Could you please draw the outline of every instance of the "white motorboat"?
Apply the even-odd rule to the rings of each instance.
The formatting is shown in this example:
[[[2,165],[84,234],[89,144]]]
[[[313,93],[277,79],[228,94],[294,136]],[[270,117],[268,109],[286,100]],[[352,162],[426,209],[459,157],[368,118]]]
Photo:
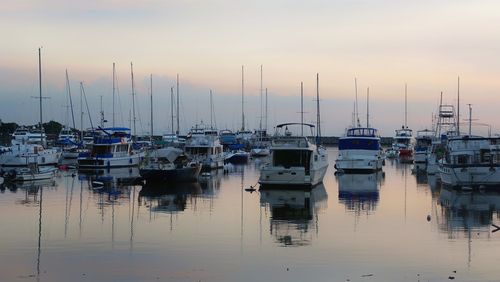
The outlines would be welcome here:
[[[25,167],[33,163],[41,166],[46,165],[56,165],[58,162],[61,155],[60,151],[56,149],[46,149],[43,145],[45,143],[45,134],[43,133],[34,133],[26,128],[22,127],[13,132],[11,146],[7,147],[0,151],[0,165],[4,167]],[[39,135],[35,137],[35,134]]]
[[[380,138],[376,129],[370,128],[357,127],[348,129],[345,136],[339,139],[339,154],[335,166],[337,170],[345,172],[371,172],[381,170],[384,162],[385,157],[381,149],[380,142]]]
[[[144,157],[144,151],[133,149],[132,144],[130,129],[122,127],[113,127],[109,128],[100,128],[96,130],[105,133],[102,136],[94,137],[93,143],[90,146],[91,148],[89,152],[80,153],[77,160],[79,169],[90,168],[103,168],[122,167],[137,166]]]
[[[297,123],[286,123],[277,125],[277,132],[275,136],[272,140],[271,149],[271,162],[263,166],[261,170],[259,181],[261,188],[266,188],[266,186],[274,186],[281,185],[285,187],[298,186],[313,186],[322,182],[328,166],[328,156],[325,148],[321,146],[312,144],[306,136],[293,136],[288,127],[293,125],[306,126],[312,130],[315,126],[311,124]]]
[[[500,185],[500,137],[490,138],[466,135],[457,137],[450,138],[447,143],[445,157],[441,162],[439,168],[442,183],[451,186],[495,186]]]
[[[185,150],[186,154],[194,161],[202,164],[202,169],[205,170],[221,168],[224,166],[224,156],[223,147],[218,136],[217,130],[204,127],[203,125],[197,125],[191,129],[191,130],[186,141]]]
[[[423,163],[427,163],[427,157],[429,153],[431,150],[432,143],[435,138],[435,132],[432,130],[424,129],[426,130],[421,130],[417,131],[415,151],[414,158],[414,162],[422,164]]]

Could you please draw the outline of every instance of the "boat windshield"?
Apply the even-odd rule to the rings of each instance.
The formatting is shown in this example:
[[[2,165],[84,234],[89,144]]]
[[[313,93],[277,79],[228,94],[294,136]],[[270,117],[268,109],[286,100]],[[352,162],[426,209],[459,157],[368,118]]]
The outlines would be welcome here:
[[[372,128],[352,128],[347,131],[347,136],[358,136],[377,137],[378,135],[377,130]]]
[[[273,153],[273,166],[282,166],[286,168],[295,167],[304,167],[306,170],[306,175],[309,171],[311,151],[307,150],[275,150]]]

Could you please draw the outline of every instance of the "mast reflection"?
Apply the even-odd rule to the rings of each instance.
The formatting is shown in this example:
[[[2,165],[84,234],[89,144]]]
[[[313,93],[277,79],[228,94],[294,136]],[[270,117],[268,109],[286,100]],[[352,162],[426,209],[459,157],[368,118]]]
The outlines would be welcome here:
[[[298,246],[302,246],[311,244],[312,238],[311,229],[318,229],[318,212],[326,207],[327,203],[327,194],[323,182],[313,188],[300,190],[294,189],[269,189],[261,190],[260,197],[261,207],[267,208],[271,211],[270,224],[270,234],[274,236],[277,243],[284,247]]]

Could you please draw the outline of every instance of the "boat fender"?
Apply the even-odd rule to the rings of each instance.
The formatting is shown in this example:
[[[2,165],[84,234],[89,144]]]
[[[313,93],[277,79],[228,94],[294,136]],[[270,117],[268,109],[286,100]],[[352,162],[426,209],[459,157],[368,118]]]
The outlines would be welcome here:
[[[132,163],[132,159],[130,157],[129,162],[131,165]]]

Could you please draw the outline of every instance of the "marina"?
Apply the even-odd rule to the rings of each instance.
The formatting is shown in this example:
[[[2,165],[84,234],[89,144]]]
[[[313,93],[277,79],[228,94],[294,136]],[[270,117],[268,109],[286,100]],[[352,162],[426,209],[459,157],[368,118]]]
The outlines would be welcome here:
[[[498,191],[465,191],[448,188],[428,178],[411,173],[411,165],[388,160],[383,172],[368,174],[343,174],[335,176],[331,165],[322,184],[306,190],[273,189],[249,193],[244,190],[258,181],[261,159],[252,159],[248,164],[236,167],[227,175],[218,170],[194,183],[149,185],[133,183],[132,179],[139,176],[138,171],[127,168],[112,169],[98,174],[90,173],[80,174],[75,170],[60,171],[54,179],[34,182],[5,183],[1,186],[0,203],[0,223],[3,227],[0,236],[2,246],[0,270],[4,281],[22,281],[36,277],[41,281],[119,280],[130,281],[252,281],[258,280],[301,281],[313,275],[316,281],[445,281],[451,276],[460,281],[493,281],[497,280],[496,257],[490,250],[500,245],[492,224],[499,225]],[[92,185],[92,181],[102,181],[105,185],[99,189]],[[338,154],[337,148],[328,148],[328,155]],[[14,220],[5,214],[16,214]]]
[[[275,1],[207,1],[43,1],[5,1],[0,9],[0,174],[0,281],[64,282],[68,281],[271,282],[368,282],[433,281],[500,282],[500,171],[499,66],[500,1]]]

